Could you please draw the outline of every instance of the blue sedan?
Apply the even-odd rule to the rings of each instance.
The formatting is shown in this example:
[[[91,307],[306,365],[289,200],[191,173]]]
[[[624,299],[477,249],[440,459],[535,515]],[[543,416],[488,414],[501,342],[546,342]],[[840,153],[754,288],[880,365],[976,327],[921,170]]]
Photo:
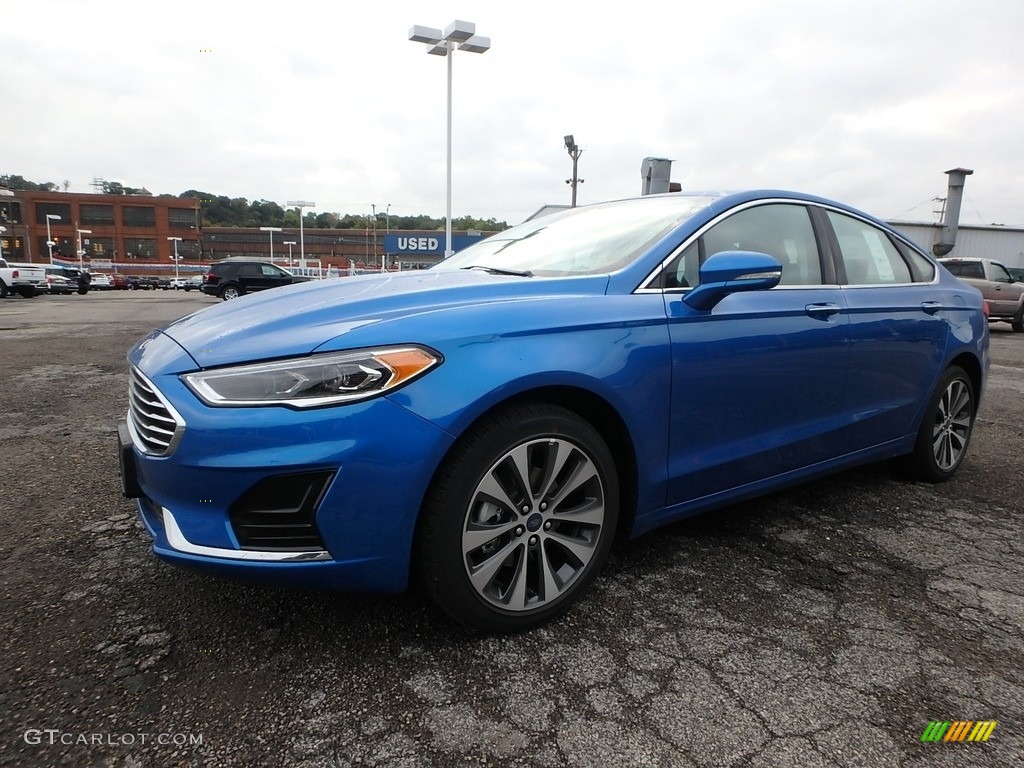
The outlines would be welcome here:
[[[135,499],[158,556],[181,566],[278,584],[385,591],[419,587],[455,620],[480,633],[525,631],[566,612],[595,579],[614,541],[711,509],[866,462],[901,456],[914,476],[934,483],[949,478],[964,461],[988,368],[988,333],[981,296],[884,223],[839,203],[787,191],[655,195],[572,209],[499,232],[428,271],[318,281],[281,288],[202,310],[151,334],[130,351],[130,410],[118,433],[124,494]]]

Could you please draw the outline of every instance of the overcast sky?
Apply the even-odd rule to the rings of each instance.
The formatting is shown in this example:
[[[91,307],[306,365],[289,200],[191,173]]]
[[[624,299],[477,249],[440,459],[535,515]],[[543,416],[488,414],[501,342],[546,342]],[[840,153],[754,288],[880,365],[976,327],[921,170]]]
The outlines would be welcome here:
[[[69,191],[88,192],[95,176],[171,195],[190,189],[252,199],[316,201],[316,212],[369,213],[372,204],[398,215],[445,215],[446,61],[407,39],[412,24],[443,28],[456,18],[471,21],[493,46],[483,55],[457,51],[454,57],[453,214],[518,222],[543,205],[569,203],[571,164],[562,136],[573,133],[581,149],[579,204],[639,194],[641,161],[646,155],[673,159],[672,179],[690,190],[782,187],[832,197],[884,218],[934,221],[932,198],[946,194],[946,170],[959,166],[975,169],[967,184],[961,222],[1024,225],[1024,4],[1007,0],[815,0],[632,1],[618,4],[522,0],[499,2],[232,1],[4,0],[0,7],[0,110],[0,173],[69,185]]]

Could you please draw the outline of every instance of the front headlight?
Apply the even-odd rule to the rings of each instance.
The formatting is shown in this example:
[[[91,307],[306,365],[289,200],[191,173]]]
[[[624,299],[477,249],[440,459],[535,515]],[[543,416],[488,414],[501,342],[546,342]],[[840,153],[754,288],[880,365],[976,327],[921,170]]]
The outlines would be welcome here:
[[[388,392],[414,379],[440,362],[440,357],[431,351],[418,347],[405,346],[326,354],[268,363],[246,365],[186,374],[182,378],[197,396],[211,406],[240,406],[283,405],[301,408],[361,400]]]

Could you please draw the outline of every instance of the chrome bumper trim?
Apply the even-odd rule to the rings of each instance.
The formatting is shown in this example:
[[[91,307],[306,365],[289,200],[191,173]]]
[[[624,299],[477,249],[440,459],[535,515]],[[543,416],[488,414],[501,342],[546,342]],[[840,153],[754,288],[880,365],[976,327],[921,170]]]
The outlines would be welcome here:
[[[318,550],[299,552],[224,549],[199,545],[189,542],[178,526],[172,513],[166,508],[161,507],[164,527],[169,545],[174,549],[189,554],[226,559],[266,562],[307,562],[331,560],[331,554],[324,550]]]

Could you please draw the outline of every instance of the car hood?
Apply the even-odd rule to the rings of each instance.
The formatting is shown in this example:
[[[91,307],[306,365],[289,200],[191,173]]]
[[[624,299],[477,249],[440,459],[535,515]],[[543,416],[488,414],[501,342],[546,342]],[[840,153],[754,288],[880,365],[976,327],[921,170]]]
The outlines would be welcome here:
[[[382,325],[394,330],[390,343],[430,343],[429,334],[424,332],[432,314],[467,306],[533,300],[544,297],[605,294],[608,283],[608,275],[562,278],[547,278],[495,275],[479,270],[429,270],[388,275],[355,276],[307,282],[256,293],[198,311],[161,329],[204,368],[249,361],[308,354],[344,335],[350,335],[352,347],[368,343],[368,337],[380,338],[380,333],[360,333],[371,327],[378,331]]]

